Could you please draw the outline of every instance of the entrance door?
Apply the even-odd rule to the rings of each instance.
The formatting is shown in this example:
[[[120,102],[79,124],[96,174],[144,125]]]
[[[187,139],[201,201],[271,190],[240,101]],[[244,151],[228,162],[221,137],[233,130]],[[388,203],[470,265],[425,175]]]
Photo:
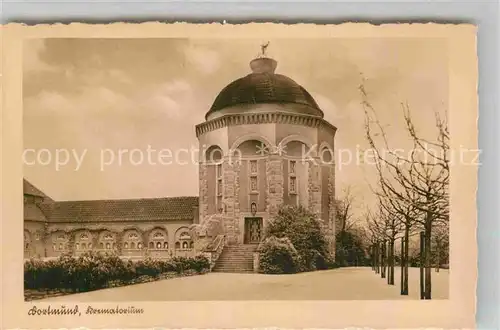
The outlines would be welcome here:
[[[245,244],[256,244],[260,242],[262,237],[263,225],[263,219],[260,217],[252,217],[250,218],[245,218]]]

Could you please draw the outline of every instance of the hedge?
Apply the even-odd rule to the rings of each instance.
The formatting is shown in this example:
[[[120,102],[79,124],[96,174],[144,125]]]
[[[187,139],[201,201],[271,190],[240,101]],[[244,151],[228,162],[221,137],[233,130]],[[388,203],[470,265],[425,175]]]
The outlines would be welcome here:
[[[133,283],[137,278],[145,276],[156,278],[163,274],[171,272],[181,274],[187,271],[201,273],[208,271],[210,265],[208,259],[203,256],[198,256],[190,258],[178,257],[168,260],[161,260],[147,259],[139,261],[123,260],[115,255],[106,255],[90,252],[76,258],[68,255],[64,255],[55,260],[45,261],[32,259],[24,263],[24,281],[25,289],[63,289],[78,292],[94,290],[108,287],[110,282],[119,282],[125,285]]]

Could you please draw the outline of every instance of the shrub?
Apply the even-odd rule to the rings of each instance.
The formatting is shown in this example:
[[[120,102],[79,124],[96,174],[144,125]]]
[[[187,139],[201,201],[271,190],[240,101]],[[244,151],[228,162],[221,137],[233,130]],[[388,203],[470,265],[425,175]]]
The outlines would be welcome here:
[[[316,216],[303,207],[287,206],[283,206],[279,211],[276,217],[270,221],[266,231],[266,237],[288,238],[291,242],[299,255],[300,265],[297,271],[306,271],[318,269],[326,269],[327,265],[332,259],[328,249],[328,243],[320,221]]]
[[[367,264],[365,260],[366,259],[361,237],[354,232],[345,230],[337,233],[336,238],[336,260],[338,264],[342,267],[351,266],[359,266]]]
[[[162,274],[170,272],[184,273],[191,272],[201,273],[209,269],[209,261],[203,255],[192,258],[175,258],[171,260],[157,260],[149,258],[136,262],[120,259],[117,255],[88,252],[76,258],[68,255],[63,255],[56,260],[44,261],[32,259],[24,263],[24,281],[25,289],[68,289],[74,291],[86,291],[98,289],[109,286],[110,282],[131,283],[136,279],[145,276],[157,278]]]
[[[288,274],[295,273],[299,270],[300,264],[299,256],[291,241],[287,238],[277,238],[273,236],[267,238],[260,244],[258,249],[259,255],[259,272],[270,274]]]

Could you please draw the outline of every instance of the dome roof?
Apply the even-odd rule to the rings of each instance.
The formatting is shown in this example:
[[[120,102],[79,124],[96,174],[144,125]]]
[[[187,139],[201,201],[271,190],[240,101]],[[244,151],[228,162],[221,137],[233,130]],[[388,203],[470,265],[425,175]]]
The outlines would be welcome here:
[[[220,110],[237,105],[246,104],[263,104],[276,103],[280,104],[289,103],[301,105],[300,112],[309,115],[323,117],[323,113],[311,95],[301,86],[289,77],[279,74],[274,73],[277,63],[273,59],[267,58],[257,58],[250,63],[253,73],[234,81],[225,87],[216,98],[205,118]]]

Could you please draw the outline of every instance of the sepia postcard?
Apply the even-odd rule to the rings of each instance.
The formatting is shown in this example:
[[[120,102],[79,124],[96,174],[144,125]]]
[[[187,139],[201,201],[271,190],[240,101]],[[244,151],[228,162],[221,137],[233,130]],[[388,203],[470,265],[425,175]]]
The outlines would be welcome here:
[[[2,316],[2,328],[264,328],[474,328],[477,278],[476,205],[477,171],[479,166],[476,31],[475,25],[346,23],[337,25],[293,24],[165,24],[152,22],[140,24],[113,23],[108,25],[62,24],[27,26],[11,24],[2,27]]]

